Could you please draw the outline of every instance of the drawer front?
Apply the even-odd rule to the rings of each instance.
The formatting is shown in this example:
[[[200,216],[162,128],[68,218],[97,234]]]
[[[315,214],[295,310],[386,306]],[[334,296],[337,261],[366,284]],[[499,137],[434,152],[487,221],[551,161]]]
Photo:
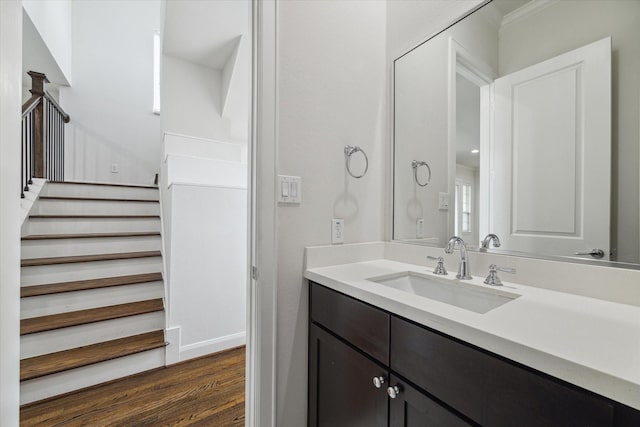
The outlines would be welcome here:
[[[592,394],[558,382],[465,345],[404,320],[391,316],[391,369],[410,379],[417,385],[480,424],[487,426],[613,426],[613,408],[610,403]]]
[[[389,362],[389,339],[390,317],[388,313],[369,305],[312,282],[311,283],[310,301],[311,309],[311,320],[323,326],[382,363],[387,366]]]

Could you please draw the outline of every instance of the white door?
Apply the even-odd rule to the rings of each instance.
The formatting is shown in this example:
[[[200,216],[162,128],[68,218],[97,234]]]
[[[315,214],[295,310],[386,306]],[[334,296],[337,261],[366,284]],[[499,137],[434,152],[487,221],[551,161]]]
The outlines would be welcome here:
[[[609,255],[611,132],[611,38],[606,38],[500,78],[495,81],[495,131],[492,186],[493,202],[490,227],[501,238],[504,249],[536,253],[573,256],[578,252],[588,252],[593,249],[602,249],[606,260]]]

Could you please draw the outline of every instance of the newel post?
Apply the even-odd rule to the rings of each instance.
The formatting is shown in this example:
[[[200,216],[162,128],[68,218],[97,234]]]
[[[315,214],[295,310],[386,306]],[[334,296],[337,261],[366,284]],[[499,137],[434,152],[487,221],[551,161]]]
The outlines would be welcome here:
[[[40,102],[34,110],[34,177],[39,178],[44,178],[44,102]],[[49,82],[45,74],[32,71],[28,71],[28,75],[32,78],[32,89],[29,91],[35,96],[44,97],[44,84]]]

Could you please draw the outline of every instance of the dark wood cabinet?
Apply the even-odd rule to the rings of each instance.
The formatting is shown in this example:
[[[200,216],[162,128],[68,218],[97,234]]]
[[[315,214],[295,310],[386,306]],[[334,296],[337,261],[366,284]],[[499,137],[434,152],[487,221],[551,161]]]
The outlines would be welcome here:
[[[311,282],[310,303],[309,384],[309,426],[318,426],[464,426],[471,425],[494,426],[545,426],[640,427],[640,411],[631,408],[481,349],[317,284]],[[383,376],[386,383],[380,388],[375,388],[372,381],[375,376]],[[387,397],[387,387],[397,387],[396,393],[391,392],[392,398]]]
[[[399,392],[396,398],[390,399],[390,410],[389,427],[423,427],[427,426],[450,427],[467,427],[472,425],[444,408],[425,394],[412,387],[408,382],[401,380],[392,374],[389,384],[393,387],[398,387]]]
[[[387,369],[380,366],[356,350],[315,325],[311,325],[310,332],[309,361],[310,370],[309,381],[309,426],[316,427],[387,427],[388,409],[386,387],[376,388],[373,383],[373,378],[377,376],[388,378]]]

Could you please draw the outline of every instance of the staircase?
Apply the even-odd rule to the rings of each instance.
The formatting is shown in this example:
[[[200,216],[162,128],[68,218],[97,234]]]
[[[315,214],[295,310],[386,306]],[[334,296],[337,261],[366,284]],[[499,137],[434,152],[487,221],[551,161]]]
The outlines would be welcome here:
[[[26,404],[162,366],[165,362],[165,323],[158,188],[153,187],[67,182],[47,182],[22,228],[21,295],[21,345],[20,354],[21,404]]]

